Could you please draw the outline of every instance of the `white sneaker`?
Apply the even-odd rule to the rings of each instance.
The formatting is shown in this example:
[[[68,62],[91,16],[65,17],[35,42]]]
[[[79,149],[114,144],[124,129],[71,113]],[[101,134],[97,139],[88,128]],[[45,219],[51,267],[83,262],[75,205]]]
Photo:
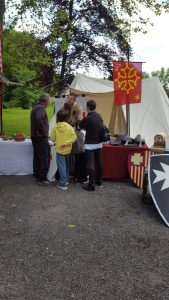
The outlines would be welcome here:
[[[57,187],[58,188],[63,190],[67,190],[69,188],[66,186],[62,186],[58,184]]]
[[[89,180],[85,181],[83,181],[82,184],[85,184],[89,183]]]

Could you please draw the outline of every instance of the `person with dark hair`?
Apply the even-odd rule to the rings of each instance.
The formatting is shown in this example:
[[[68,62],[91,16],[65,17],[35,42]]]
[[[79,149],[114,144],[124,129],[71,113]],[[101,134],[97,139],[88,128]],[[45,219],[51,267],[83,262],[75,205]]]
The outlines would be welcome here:
[[[73,152],[74,158],[74,174],[75,182],[79,182],[82,183],[87,182],[87,176],[85,168],[84,169],[85,163],[85,154],[84,149],[85,135],[85,131],[81,129],[80,130],[79,123],[78,121],[75,126],[75,132],[77,136],[77,139],[73,145],[72,154]]]
[[[49,168],[50,147],[49,144],[48,140],[49,128],[48,119],[46,111],[46,109],[50,101],[50,96],[47,94],[42,94],[39,98],[39,99],[38,103],[34,106],[31,112],[31,138],[34,151],[33,160],[33,171],[34,177],[38,180],[40,185],[48,185],[49,183],[47,180],[47,175]]]
[[[68,96],[66,101],[63,107],[63,109],[67,111],[67,121],[70,125],[74,127],[77,121],[83,120],[82,119],[82,110],[80,106],[76,101],[76,97],[77,95],[75,93],[71,92]]]
[[[89,176],[89,183],[87,186],[83,187],[84,189],[90,191],[94,191],[95,189],[95,183],[99,186],[103,185],[102,184],[102,167],[101,150],[102,146],[101,137],[101,132],[103,124],[103,121],[100,115],[95,111],[96,109],[96,102],[93,100],[89,100],[87,103],[87,109],[88,115],[80,122],[79,126],[86,131],[85,143],[84,147],[85,149],[86,171]],[[96,170],[96,182],[95,179],[95,175],[94,164],[95,162]]]
[[[76,141],[77,137],[73,128],[73,127],[66,122],[67,118],[67,112],[64,110],[59,110],[57,114],[57,122],[58,122],[52,129],[51,136],[51,140],[55,143],[56,155],[58,169],[60,177],[58,186],[57,187],[63,190],[67,190],[68,181],[69,173],[69,155],[72,149],[72,144]]]

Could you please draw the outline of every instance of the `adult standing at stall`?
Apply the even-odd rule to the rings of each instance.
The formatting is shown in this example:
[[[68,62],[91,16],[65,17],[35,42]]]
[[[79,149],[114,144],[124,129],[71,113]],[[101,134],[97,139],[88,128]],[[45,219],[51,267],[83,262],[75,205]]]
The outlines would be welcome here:
[[[48,140],[49,130],[48,115],[47,117],[46,109],[50,101],[50,96],[47,94],[42,94],[39,98],[39,99],[38,103],[34,106],[31,112],[31,138],[34,151],[33,162],[33,171],[34,177],[38,180],[40,185],[48,185],[49,183],[47,180],[47,175],[49,168],[49,164],[50,148]]]
[[[77,96],[75,93],[71,92],[70,92],[64,105],[62,109],[66,111],[67,113],[67,117],[66,122],[70,125],[75,128],[76,124],[81,121],[83,117],[82,110],[81,106],[76,102],[76,98]],[[69,168],[71,173],[74,173],[75,169],[74,171],[75,165],[74,167],[75,159],[73,152],[71,152],[69,159]]]
[[[94,191],[95,189],[95,183],[99,186],[103,185],[102,184],[102,166],[101,151],[102,145],[101,138],[101,134],[103,123],[103,121],[100,115],[96,111],[96,102],[93,100],[89,100],[87,103],[87,109],[88,115],[80,122],[79,126],[86,131],[85,146],[86,171],[89,176],[89,183],[88,185],[84,187],[84,189],[90,191]],[[95,179],[95,175],[94,164],[95,162],[96,170],[96,182]]]
[[[80,105],[76,102],[76,94],[72,92],[68,95],[67,100],[63,106],[63,110],[67,111],[67,123],[74,127],[77,122],[82,120],[83,116],[82,113],[82,109]]]

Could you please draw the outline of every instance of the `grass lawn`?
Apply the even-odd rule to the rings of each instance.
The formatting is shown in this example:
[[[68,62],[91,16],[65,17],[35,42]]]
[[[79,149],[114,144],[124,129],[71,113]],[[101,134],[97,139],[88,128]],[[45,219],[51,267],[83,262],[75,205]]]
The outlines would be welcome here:
[[[30,134],[30,115],[31,109],[27,109],[27,110],[20,108],[11,108],[9,109],[4,109],[3,112],[3,130],[5,133],[6,134],[11,134],[15,133],[19,131],[27,135],[28,137]],[[47,110],[49,121],[52,117],[54,108],[54,104],[50,104]]]

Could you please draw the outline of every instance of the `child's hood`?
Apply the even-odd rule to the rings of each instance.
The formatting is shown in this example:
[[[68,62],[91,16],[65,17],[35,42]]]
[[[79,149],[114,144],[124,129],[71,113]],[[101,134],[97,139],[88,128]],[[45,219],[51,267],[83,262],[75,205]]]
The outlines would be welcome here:
[[[64,122],[60,122],[55,125],[55,129],[61,133],[65,132],[68,128],[69,124],[68,126],[68,123]]]

